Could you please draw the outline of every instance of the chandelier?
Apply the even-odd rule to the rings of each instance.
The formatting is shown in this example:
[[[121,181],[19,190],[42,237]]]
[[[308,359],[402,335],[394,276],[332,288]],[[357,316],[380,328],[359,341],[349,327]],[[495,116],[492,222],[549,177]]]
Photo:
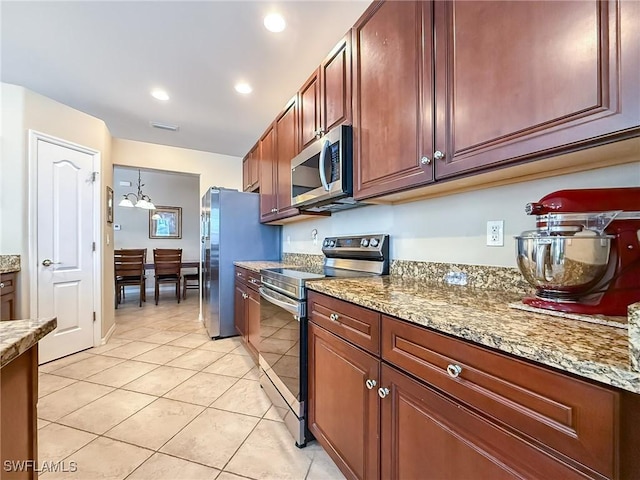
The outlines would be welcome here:
[[[156,208],[148,195],[143,194],[142,187],[145,185],[141,183],[141,179],[140,168],[138,171],[138,175],[137,194],[133,193],[128,193],[122,196],[123,198],[118,205],[122,207],[134,207],[150,210],[155,210]],[[129,197],[132,196],[135,200],[135,205]]]

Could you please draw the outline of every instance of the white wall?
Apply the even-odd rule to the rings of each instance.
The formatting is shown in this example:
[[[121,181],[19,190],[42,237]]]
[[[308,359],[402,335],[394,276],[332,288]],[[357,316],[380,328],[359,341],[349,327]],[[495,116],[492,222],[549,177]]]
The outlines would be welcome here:
[[[100,205],[106,205],[106,186],[112,183],[111,138],[105,123],[101,120],[18,86],[1,83],[2,114],[2,158],[0,162],[0,254],[21,254],[22,270],[19,275],[18,298],[18,316],[25,318],[31,317],[29,287],[33,280],[29,275],[29,268],[36,259],[29,258],[29,207],[28,198],[29,186],[28,129],[34,130],[97,150],[101,152],[101,174],[99,178],[101,195]],[[107,238],[112,238],[111,227],[106,222],[106,209],[101,208],[101,256],[103,286],[101,312],[103,336],[114,323],[113,306],[113,279],[112,242],[107,243]]]
[[[214,186],[230,188],[242,190],[242,158],[237,157],[187,149],[114,138],[112,146],[113,164],[122,166],[137,167],[165,171],[188,173],[200,175],[200,190],[200,198],[209,187]]]
[[[390,233],[391,259],[501,266],[515,266],[515,241],[512,237],[535,227],[534,218],[524,214],[524,205],[558,189],[640,186],[640,157],[639,162],[521,183],[396,205],[372,205],[333,214],[331,217],[291,224],[283,227],[283,252],[321,254],[321,241],[325,236],[374,233]],[[505,220],[505,247],[486,247],[486,224],[487,220]],[[318,244],[314,245],[311,238],[312,229],[318,229]]]
[[[200,227],[199,223],[200,213],[199,176],[190,174],[174,173],[145,170],[141,170],[141,178],[144,185],[142,189],[144,194],[149,195],[156,206],[182,207],[182,239],[149,239],[149,211],[137,208],[121,207],[117,205],[125,194],[130,192],[137,193],[137,186],[138,170],[127,167],[114,167],[114,194],[115,198],[114,217],[114,224],[120,225],[121,230],[114,230],[115,248],[147,248],[147,263],[153,262],[153,248],[183,248],[183,260],[198,260],[200,256]],[[131,187],[120,186],[120,181],[131,181]],[[153,286],[153,275],[149,275],[148,287]]]

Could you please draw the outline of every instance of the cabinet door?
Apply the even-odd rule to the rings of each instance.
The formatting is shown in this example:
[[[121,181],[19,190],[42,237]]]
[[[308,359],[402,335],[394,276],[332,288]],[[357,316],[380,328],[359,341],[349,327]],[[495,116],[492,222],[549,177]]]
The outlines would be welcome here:
[[[345,123],[350,123],[352,118],[351,99],[351,42],[350,35],[347,35],[330,53],[321,66],[321,106],[320,113],[322,130],[326,133],[336,126]]]
[[[236,280],[235,284],[234,303],[234,323],[237,333],[243,337],[245,337],[247,332],[246,321],[246,302],[245,298],[246,292],[246,286]]]
[[[432,40],[428,30],[423,27],[431,24],[432,2],[391,2],[376,3],[369,8],[353,29],[354,73],[354,198],[361,199],[392,192],[427,183],[433,179],[431,156],[432,150],[432,71],[431,64]]]
[[[319,72],[317,69],[305,83],[298,94],[299,98],[300,141],[300,148],[301,150],[310,144],[315,140],[320,129],[320,97]]]
[[[250,191],[251,186],[250,167],[250,158],[251,152],[243,160],[243,191]]]
[[[640,90],[638,86],[640,67],[640,2],[584,1],[525,2],[501,1],[457,1],[435,2],[436,148],[446,155],[435,164],[436,179],[515,160],[523,160],[577,148],[582,145],[610,141],[615,132],[631,129],[640,125]]]
[[[274,136],[274,130],[271,126],[259,142],[260,156],[261,181],[260,194],[260,217],[262,221],[267,220],[275,216],[276,202],[277,201],[275,187],[275,176],[277,172],[277,165],[275,161]]]
[[[308,383],[309,405],[309,429],[324,448],[347,478],[360,479],[379,479],[379,400],[376,387],[370,390],[366,386],[366,380],[378,381],[379,361],[374,357],[360,350],[309,321]]]
[[[291,206],[291,161],[298,153],[298,145],[296,119],[296,102],[294,98],[285,109],[281,115],[277,120],[275,125],[276,133],[277,169],[277,203],[278,215],[286,213]]]
[[[250,191],[257,191],[260,187],[260,172],[259,155],[257,151],[257,146],[253,148],[249,155],[249,159],[248,172],[251,184]]]
[[[390,367],[382,364],[380,386],[389,390],[388,394],[381,402],[381,477],[385,479],[489,479],[493,480],[522,478],[539,479],[553,479],[585,478],[576,471],[544,454],[540,450],[492,424],[474,412]]]
[[[260,296],[258,292],[248,287],[247,291],[248,297],[246,300],[247,344],[250,352],[254,354],[254,359],[257,360],[259,351],[260,337]]]

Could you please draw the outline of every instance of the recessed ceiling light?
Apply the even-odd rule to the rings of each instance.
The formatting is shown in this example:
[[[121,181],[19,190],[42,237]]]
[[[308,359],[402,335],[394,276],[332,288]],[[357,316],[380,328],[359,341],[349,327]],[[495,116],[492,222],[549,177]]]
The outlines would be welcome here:
[[[244,94],[248,94],[252,92],[252,87],[248,84],[244,82],[243,82],[236,84],[234,88],[239,93]]]
[[[286,28],[286,23],[284,19],[280,14],[276,13],[272,13],[267,15],[264,19],[264,24],[266,28],[270,31],[276,33],[281,32]]]
[[[163,90],[159,89],[155,89],[151,91],[151,95],[158,100],[165,101],[169,100],[169,96],[167,92]]]

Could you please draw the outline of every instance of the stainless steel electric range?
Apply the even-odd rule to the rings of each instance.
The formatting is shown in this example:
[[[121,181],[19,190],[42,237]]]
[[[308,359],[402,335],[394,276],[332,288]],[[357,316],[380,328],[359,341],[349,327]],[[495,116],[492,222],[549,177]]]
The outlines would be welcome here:
[[[307,340],[306,281],[339,277],[344,278],[389,274],[389,236],[381,234],[343,237],[329,237],[324,240],[322,250],[325,256],[323,266],[317,269],[310,267],[278,268],[261,270],[260,333],[259,359],[261,384],[296,441],[296,446],[303,447],[312,437],[307,428],[306,419],[307,382]]]

